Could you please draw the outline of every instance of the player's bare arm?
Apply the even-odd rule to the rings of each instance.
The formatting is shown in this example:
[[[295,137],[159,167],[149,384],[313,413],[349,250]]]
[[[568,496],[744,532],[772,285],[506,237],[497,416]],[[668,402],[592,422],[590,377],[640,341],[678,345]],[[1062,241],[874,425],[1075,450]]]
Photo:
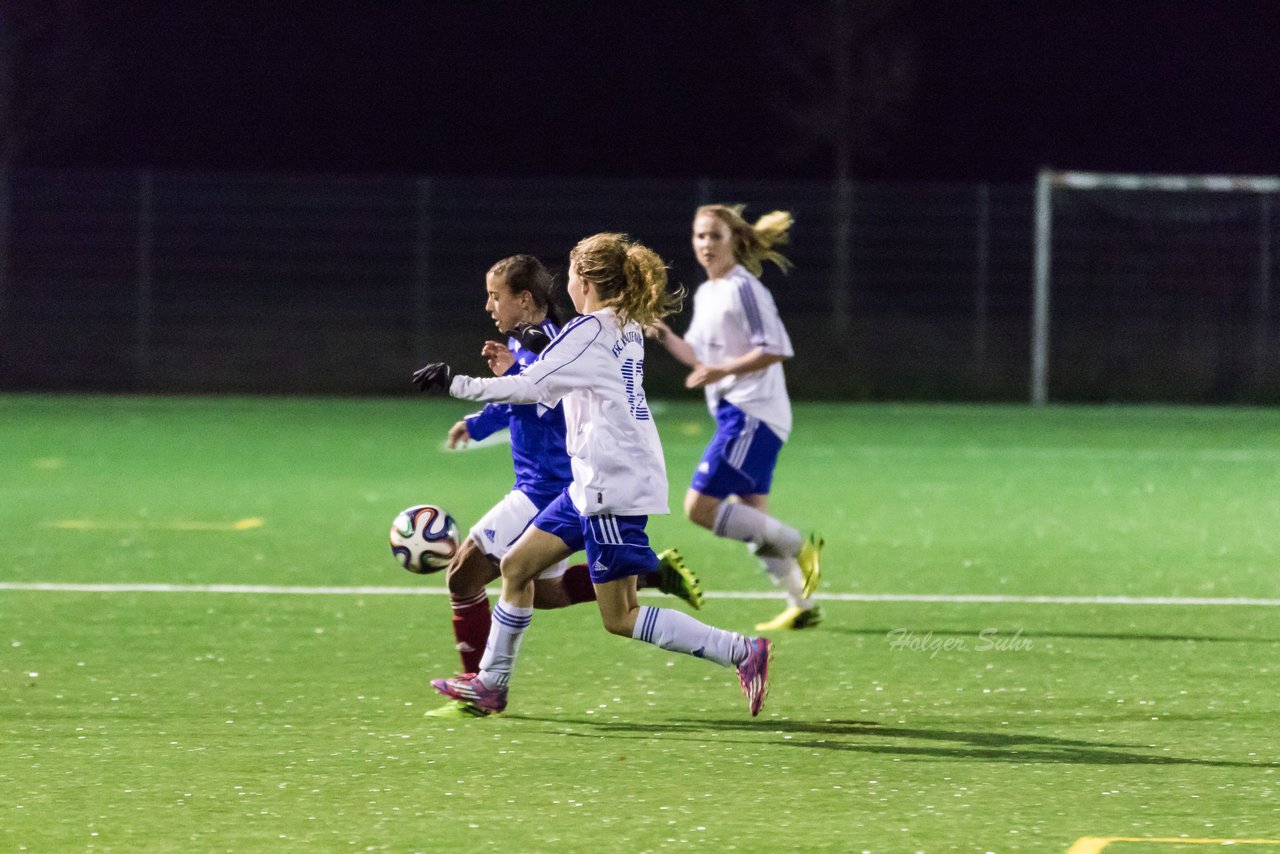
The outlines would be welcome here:
[[[692,346],[676,333],[664,322],[664,321],[658,320],[645,328],[646,336],[657,340],[680,362],[692,368],[698,366],[697,358]]]
[[[717,382],[730,375],[746,374],[765,369],[774,364],[784,361],[786,357],[776,354],[768,353],[758,348],[719,366],[713,367],[695,362],[694,369],[685,379],[686,388],[697,388]]]
[[[503,376],[515,363],[515,357],[507,346],[499,342],[490,340],[485,342],[481,354],[488,364],[489,368],[495,376]]]
[[[467,425],[465,420],[459,420],[449,429],[447,441],[449,449],[456,449],[460,445],[465,447],[471,438]]]

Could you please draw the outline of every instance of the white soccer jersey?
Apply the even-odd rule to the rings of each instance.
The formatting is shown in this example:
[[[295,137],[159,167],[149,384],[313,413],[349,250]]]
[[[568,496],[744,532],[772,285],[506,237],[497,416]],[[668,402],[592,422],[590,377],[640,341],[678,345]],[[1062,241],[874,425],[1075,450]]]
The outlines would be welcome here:
[[[550,407],[563,398],[567,430],[566,443],[574,476],[569,494],[580,514],[648,515],[668,513],[668,483],[660,439],[643,391],[644,339],[641,327],[633,321],[620,328],[612,308],[606,308],[579,317],[566,324],[538,358],[520,374],[489,379],[455,376],[449,390],[454,397],[479,401],[514,403],[538,403]]]
[[[741,265],[735,265],[725,277],[706,281],[695,291],[693,316],[684,340],[691,345],[699,362],[716,368],[758,348],[767,353],[788,357],[794,356],[791,342],[769,291],[759,280]],[[720,399],[725,400],[768,425],[781,439],[786,440],[792,428],[792,416],[782,363],[776,363],[763,370],[739,375],[731,375],[716,383],[705,386],[706,399],[713,416]]]

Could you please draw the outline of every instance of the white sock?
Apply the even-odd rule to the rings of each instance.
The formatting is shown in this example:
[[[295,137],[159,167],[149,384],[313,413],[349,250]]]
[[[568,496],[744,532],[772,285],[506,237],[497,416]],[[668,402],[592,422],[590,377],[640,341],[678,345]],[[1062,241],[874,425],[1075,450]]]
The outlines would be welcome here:
[[[632,637],[667,650],[676,651],[712,661],[723,666],[736,666],[748,654],[745,640],[742,635],[704,624],[681,611],[640,605]]]
[[[793,557],[799,554],[803,541],[801,533],[766,513],[744,504],[725,501],[718,507],[712,531],[718,536],[756,544],[768,556]]]
[[[767,557],[756,554],[758,559],[769,575],[774,584],[783,588],[788,605],[807,609],[812,607],[812,600],[803,596],[804,580],[798,561],[793,557]]]
[[[508,684],[523,635],[531,621],[533,608],[522,608],[500,601],[494,606],[491,617],[491,627],[485,650],[480,663],[480,682],[489,687],[502,687]]]

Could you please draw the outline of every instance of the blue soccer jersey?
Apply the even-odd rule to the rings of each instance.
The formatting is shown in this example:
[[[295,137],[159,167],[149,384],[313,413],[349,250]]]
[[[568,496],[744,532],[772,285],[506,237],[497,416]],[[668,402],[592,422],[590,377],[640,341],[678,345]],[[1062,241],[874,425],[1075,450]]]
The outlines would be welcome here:
[[[489,403],[481,411],[465,417],[469,436],[478,442],[504,428],[509,428],[516,481],[514,488],[526,494],[540,510],[559,495],[572,481],[571,463],[566,448],[566,427],[563,406],[558,403],[552,409],[540,404],[513,404]],[[509,338],[508,345],[517,361],[507,372],[508,376],[521,373],[538,358],[536,353],[522,347],[517,339]],[[540,324],[548,336],[554,338],[560,330],[549,318]]]

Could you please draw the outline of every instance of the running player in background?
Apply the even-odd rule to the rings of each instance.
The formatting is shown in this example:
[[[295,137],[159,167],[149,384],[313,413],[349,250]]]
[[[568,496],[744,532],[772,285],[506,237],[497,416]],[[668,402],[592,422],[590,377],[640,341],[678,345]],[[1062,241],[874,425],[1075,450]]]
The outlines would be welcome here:
[[[642,386],[644,347],[643,327],[678,309],[682,295],[666,291],[666,269],[657,254],[619,234],[599,234],[580,241],[570,254],[568,292],[581,316],[572,320],[523,373],[491,379],[454,376],[450,366],[436,362],[418,371],[421,386],[448,389],[453,396],[466,399],[551,406],[563,400],[573,478],[569,488],[542,510],[501,562],[502,591],[478,674],[431,681],[439,692],[493,714],[507,706],[508,687],[523,634],[531,621],[535,599],[533,581],[540,572],[584,547],[604,626],[610,632],[736,668],[752,716],[759,712],[766,693],[771,643],[709,626],[680,611],[638,605],[636,576],[653,571],[659,563],[645,532],[648,515],[668,513],[668,486],[661,444]]]
[[[823,614],[812,598],[819,581],[821,539],[814,534],[803,537],[799,531],[768,514],[768,496],[778,455],[792,428],[792,415],[782,364],[794,351],[770,293],[760,281],[763,260],[769,260],[785,272],[791,263],[773,247],[785,243],[793,220],[788,212],[774,210],[752,225],[742,217],[743,207],[717,204],[698,207],[693,225],[692,248],[708,279],[695,291],[692,321],[683,339],[660,320],[647,329],[678,360],[692,369],[685,381],[686,388],[704,388],[709,409],[717,424],[716,431],[694,474],[683,506],[689,519],[719,536],[746,542],[772,580],[784,590],[788,607],[773,619],[755,627],[758,632],[816,627]]]
[[[448,432],[448,447],[455,448],[471,440],[481,440],[505,428],[509,429],[516,485],[473,526],[445,572],[453,615],[452,625],[464,674],[477,672],[492,618],[485,586],[499,576],[499,561],[536,515],[567,487],[573,478],[565,445],[564,408],[493,403],[455,423]],[[485,276],[486,308],[499,330],[510,336],[506,345],[489,340],[481,352],[495,376],[515,375],[526,369],[560,329],[551,298],[552,276],[533,255],[515,255],[495,263]],[[586,566],[561,560],[539,574],[534,584],[534,607],[550,609],[595,600],[596,596]],[[663,552],[657,568],[643,577],[642,584],[678,596],[698,610],[703,598],[696,579],[673,548]],[[427,713],[434,716],[453,716],[473,710],[455,704]]]

